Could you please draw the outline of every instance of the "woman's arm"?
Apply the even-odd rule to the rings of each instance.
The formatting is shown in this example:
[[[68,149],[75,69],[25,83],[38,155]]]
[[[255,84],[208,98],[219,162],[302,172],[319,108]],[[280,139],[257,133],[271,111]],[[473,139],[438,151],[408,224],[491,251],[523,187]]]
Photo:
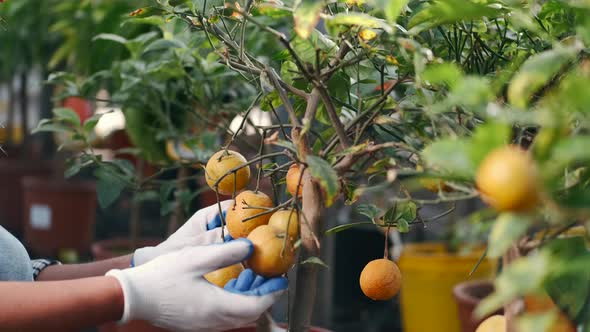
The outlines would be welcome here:
[[[89,263],[81,264],[55,265],[49,266],[41,271],[36,280],[39,281],[48,281],[67,280],[85,278],[97,276],[102,276],[111,269],[124,269],[130,267],[132,255],[127,255],[111,259]]]
[[[60,331],[77,330],[98,325],[104,322],[119,320],[122,316],[124,308],[124,299],[121,287],[117,280],[111,277],[96,277],[77,280],[30,283],[20,282],[0,282],[0,331]]]

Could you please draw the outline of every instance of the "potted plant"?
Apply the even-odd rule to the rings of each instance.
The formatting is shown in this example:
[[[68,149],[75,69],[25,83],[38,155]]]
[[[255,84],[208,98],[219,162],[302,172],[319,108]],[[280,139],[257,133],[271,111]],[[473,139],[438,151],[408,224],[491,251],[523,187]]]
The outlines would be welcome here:
[[[244,213],[251,208],[264,210],[257,215],[227,217],[225,221],[236,236],[248,236],[255,240],[264,235],[274,239],[272,226],[244,227],[250,219],[266,224],[269,216],[285,206],[300,212],[294,299],[289,308],[289,331],[309,331],[315,302],[318,269],[323,268],[320,247],[325,230],[322,212],[340,198],[370,216],[370,221],[337,226],[331,233],[364,224],[407,232],[411,226],[424,225],[419,212],[424,205],[456,202],[481,197],[490,207],[475,212],[468,220],[475,233],[489,234],[487,248],[480,258],[502,259],[502,271],[494,280],[494,292],[480,303],[475,314],[481,318],[503,307],[505,320],[500,322],[509,331],[548,331],[559,316],[571,323],[588,327],[588,252],[584,243],[573,239],[559,239],[559,234],[578,224],[588,225],[588,155],[583,147],[589,144],[586,105],[590,74],[587,56],[589,7],[585,4],[548,1],[543,3],[457,0],[380,2],[371,0],[339,2],[307,1],[285,2],[276,1],[223,3],[214,1],[181,1],[155,1],[152,7],[137,10],[138,19],[174,18],[186,24],[195,38],[203,38],[203,43],[187,45],[190,50],[210,53],[205,57],[249,78],[260,94],[253,104],[273,113],[284,110],[289,119],[270,126],[258,126],[260,152],[248,161],[229,149],[238,135],[229,135],[209,163],[222,165],[225,159],[241,161],[223,172],[208,172],[209,185],[219,194],[237,195],[247,181],[238,182],[238,173],[256,164],[256,186],[239,194],[236,210]],[[392,298],[406,282],[396,264],[389,259],[386,240],[383,257],[376,257],[359,274],[360,289],[370,298],[384,300]],[[284,180],[292,190],[290,199],[277,202],[261,195],[259,179],[279,174],[275,187]],[[547,292],[556,306],[541,313],[523,312],[523,297]],[[421,199],[411,185],[425,177],[439,181],[434,199]],[[280,252],[272,255],[283,272],[292,249],[287,223]],[[370,193],[386,193],[384,205],[360,204],[359,198]],[[270,59],[268,49],[254,47],[252,41],[282,46]],[[530,240],[529,233],[558,227],[540,240]],[[258,270],[259,252],[246,263]],[[261,323],[258,330],[268,330],[270,325]],[[286,157],[288,162],[276,162],[278,157]],[[247,203],[254,196],[260,204]]]

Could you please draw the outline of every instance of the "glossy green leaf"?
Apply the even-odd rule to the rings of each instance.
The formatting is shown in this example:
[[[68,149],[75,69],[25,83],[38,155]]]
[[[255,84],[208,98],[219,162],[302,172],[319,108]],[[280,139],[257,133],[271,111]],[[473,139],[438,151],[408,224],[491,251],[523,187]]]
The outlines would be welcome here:
[[[65,108],[57,107],[59,108],[54,108],[53,111],[55,119],[69,123],[75,126],[80,126],[80,119],[77,113],[71,109],[69,108]]]
[[[337,174],[329,163],[322,158],[311,155],[307,157],[306,161],[308,164],[311,175],[321,186],[324,190],[326,206],[331,206],[338,195],[339,189],[338,175]]]
[[[370,220],[374,221],[381,215],[382,211],[376,205],[372,204],[361,204],[355,209],[358,213],[368,217]]]

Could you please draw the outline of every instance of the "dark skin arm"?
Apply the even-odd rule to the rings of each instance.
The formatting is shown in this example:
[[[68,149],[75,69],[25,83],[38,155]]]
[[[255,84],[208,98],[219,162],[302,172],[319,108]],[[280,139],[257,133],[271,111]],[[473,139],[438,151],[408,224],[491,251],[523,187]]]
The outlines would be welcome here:
[[[119,320],[122,316],[124,307],[124,299],[122,290],[117,280],[111,277],[96,277],[76,280],[28,283],[24,282],[0,282],[0,331],[76,331],[106,322]]]
[[[68,280],[92,277],[97,276],[102,276],[112,269],[122,269],[129,268],[130,266],[132,255],[127,255],[111,259],[88,263],[82,264],[55,265],[45,268],[38,276],[37,281],[47,281]]]

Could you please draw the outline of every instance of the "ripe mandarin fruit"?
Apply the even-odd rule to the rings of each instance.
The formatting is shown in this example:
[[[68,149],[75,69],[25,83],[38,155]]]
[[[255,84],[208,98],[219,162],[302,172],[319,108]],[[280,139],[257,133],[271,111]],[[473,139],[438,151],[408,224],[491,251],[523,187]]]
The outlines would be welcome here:
[[[298,186],[300,177],[301,175],[301,169],[299,165],[298,164],[294,164],[292,165],[291,165],[287,173],[286,180],[287,190],[290,194],[294,196]],[[300,187],[299,185],[298,196],[299,197],[303,196],[302,195],[302,186],[303,188],[302,182]]]
[[[261,192],[256,192],[248,190],[243,192],[236,196],[235,201],[235,205],[228,209],[226,217],[227,228],[231,236],[235,239],[242,237],[247,237],[250,232],[259,226],[268,224],[271,214],[264,214],[249,220],[245,221],[244,220],[255,215],[265,212],[265,209],[255,208],[250,207],[260,207],[271,208],[273,204],[272,200],[265,194]]]
[[[504,316],[502,315],[495,315],[490,317],[485,320],[477,327],[476,332],[505,332],[506,330],[506,321]]]
[[[216,270],[208,273],[204,275],[204,278],[211,283],[216,285],[219,287],[223,288],[231,279],[238,278],[239,274],[244,270],[243,266],[240,264],[235,264],[218,270]]]
[[[255,273],[268,278],[282,275],[286,273],[294,261],[294,250],[290,241],[285,241],[284,235],[280,236],[274,228],[268,225],[262,225],[253,230],[247,237],[253,244],[254,249],[252,255],[247,261],[247,266],[252,269]],[[285,246],[284,251],[282,246]]]
[[[476,179],[477,187],[484,201],[499,211],[512,211],[523,212],[532,209],[538,204],[540,199],[539,195],[538,178],[536,168],[532,158],[523,150],[515,146],[506,146],[495,150],[488,154],[481,164],[477,172]]]
[[[206,173],[206,180],[208,185],[215,191],[214,183],[221,177],[233,168],[246,164],[246,160],[240,153],[230,150],[221,150],[213,155],[208,161],[205,169]],[[230,195],[235,191],[233,190],[239,191],[244,188],[248,184],[250,177],[250,166],[241,167],[235,174],[228,174],[218,183],[218,193],[225,195]]]
[[[299,221],[299,216],[298,212],[292,209],[286,209],[277,211],[272,215],[269,221],[268,225],[274,228],[279,234],[283,234],[287,233],[289,237],[292,241],[298,237]]]
[[[395,263],[388,259],[377,259],[368,263],[364,268],[360,276],[360,286],[364,294],[368,297],[374,300],[388,300],[394,297],[399,292],[401,285],[401,272]]]

